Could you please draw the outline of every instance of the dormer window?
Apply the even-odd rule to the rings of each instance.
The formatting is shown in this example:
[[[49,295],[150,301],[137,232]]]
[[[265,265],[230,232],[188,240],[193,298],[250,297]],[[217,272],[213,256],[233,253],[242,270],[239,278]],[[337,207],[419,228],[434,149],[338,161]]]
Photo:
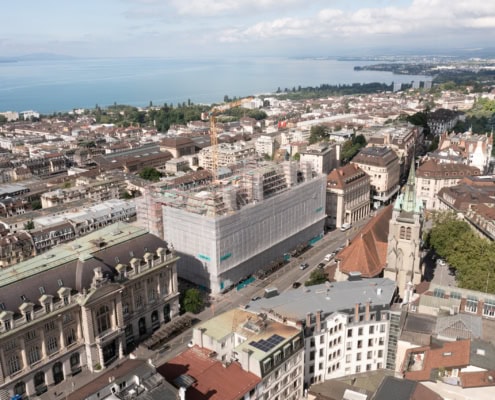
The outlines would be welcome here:
[[[51,311],[51,304],[49,303],[45,303],[44,305],[45,311],[46,313],[50,313]]]
[[[9,319],[7,319],[3,321],[5,330],[8,331],[11,329],[11,320]]]

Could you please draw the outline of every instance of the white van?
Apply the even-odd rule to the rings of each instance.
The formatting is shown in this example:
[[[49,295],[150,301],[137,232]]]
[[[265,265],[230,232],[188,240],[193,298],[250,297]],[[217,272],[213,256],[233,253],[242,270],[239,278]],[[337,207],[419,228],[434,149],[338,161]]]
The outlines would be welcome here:
[[[352,227],[352,224],[348,223],[344,223],[341,227],[340,230],[342,231],[346,231]]]
[[[331,253],[327,254],[324,258],[324,260],[328,262],[329,261],[331,261],[334,255]]]

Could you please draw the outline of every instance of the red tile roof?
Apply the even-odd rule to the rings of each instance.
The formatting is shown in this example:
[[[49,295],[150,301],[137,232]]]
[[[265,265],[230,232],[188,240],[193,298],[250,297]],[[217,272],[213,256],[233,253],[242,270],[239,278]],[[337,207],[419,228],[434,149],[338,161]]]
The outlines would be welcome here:
[[[200,348],[196,346],[185,351],[158,368],[158,372],[165,377],[166,380],[171,383],[179,376],[187,374],[195,379],[195,383],[186,390],[186,399],[191,400],[236,400],[241,398],[258,384],[261,380],[261,378],[249,372],[244,371],[238,363],[234,362],[225,367],[213,357],[209,357],[210,350]]]
[[[442,347],[436,348],[429,346],[415,348],[407,350],[402,367],[404,371],[404,377],[411,380],[424,381],[430,380],[432,370],[442,368],[449,368],[464,367],[470,365],[470,340],[461,340],[453,342],[445,342]],[[409,365],[411,357],[418,360],[413,366]],[[420,354],[424,355],[422,361],[420,361]]]
[[[389,222],[392,215],[393,203],[383,209],[372,219],[365,225],[348,247],[347,247],[336,257],[339,261],[339,268],[342,273],[348,274],[352,272],[360,272],[362,277],[371,278],[380,274],[384,268],[386,263],[389,226]]]

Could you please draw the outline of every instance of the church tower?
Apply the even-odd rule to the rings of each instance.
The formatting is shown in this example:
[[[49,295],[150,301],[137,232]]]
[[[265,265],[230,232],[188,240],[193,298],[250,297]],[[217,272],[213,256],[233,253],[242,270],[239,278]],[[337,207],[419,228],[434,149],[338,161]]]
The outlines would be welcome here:
[[[415,181],[415,168],[413,159],[405,189],[401,192],[395,202],[392,217],[389,223],[389,228],[387,254],[387,263],[384,273],[384,277],[396,281],[398,286],[399,294],[404,302],[408,302],[412,293],[413,287],[421,282],[422,273],[421,268],[420,246],[422,222],[422,204],[416,200]]]

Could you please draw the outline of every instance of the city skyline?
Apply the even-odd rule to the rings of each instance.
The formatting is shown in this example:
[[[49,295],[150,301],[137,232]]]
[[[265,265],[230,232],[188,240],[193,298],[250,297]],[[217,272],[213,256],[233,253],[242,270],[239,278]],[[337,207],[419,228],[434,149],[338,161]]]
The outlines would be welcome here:
[[[471,51],[492,46],[490,40],[495,24],[495,3],[478,0],[469,1],[426,0],[332,1],[315,0],[309,5],[301,0],[168,0],[110,0],[103,2],[89,1],[69,3],[52,0],[41,2],[27,0],[8,4],[3,10],[3,22],[0,28],[0,54],[5,57],[31,53],[54,53],[80,57],[195,57],[371,55],[392,51],[399,53],[415,51],[424,53],[451,50]]]

